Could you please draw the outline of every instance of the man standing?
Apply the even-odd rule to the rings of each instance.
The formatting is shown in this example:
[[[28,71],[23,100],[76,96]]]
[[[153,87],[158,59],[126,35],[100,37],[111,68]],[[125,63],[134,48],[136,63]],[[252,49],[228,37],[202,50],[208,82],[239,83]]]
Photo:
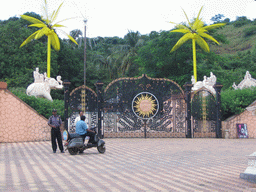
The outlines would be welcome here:
[[[60,132],[60,127],[62,123],[62,121],[59,115],[57,115],[57,110],[55,109],[53,109],[52,114],[48,121],[48,124],[51,128],[51,138],[53,153],[56,153],[57,146],[56,141],[57,138],[59,148],[62,154],[63,153],[64,153],[62,141],[61,130]]]
[[[81,120],[76,123],[76,133],[83,137],[83,142],[85,141],[85,137],[88,136],[90,137],[89,142],[89,143],[93,143],[95,134],[95,132],[91,130],[89,130],[87,124],[85,122],[85,116],[82,115],[81,118]]]

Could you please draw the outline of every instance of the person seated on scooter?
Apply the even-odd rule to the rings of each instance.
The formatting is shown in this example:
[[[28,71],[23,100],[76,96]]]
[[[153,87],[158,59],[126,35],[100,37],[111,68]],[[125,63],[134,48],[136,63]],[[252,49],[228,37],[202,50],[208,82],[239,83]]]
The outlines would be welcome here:
[[[76,123],[76,133],[80,135],[83,139],[83,143],[85,141],[85,137],[87,136],[91,137],[90,138],[88,143],[93,143],[94,141],[95,132],[91,130],[89,130],[87,124],[85,122],[85,117],[83,114],[81,117],[81,120]]]
[[[85,115],[83,114],[85,113],[81,110],[80,112],[79,110],[79,116],[76,117],[75,120],[74,124],[76,125],[77,122],[81,120],[81,116]]]

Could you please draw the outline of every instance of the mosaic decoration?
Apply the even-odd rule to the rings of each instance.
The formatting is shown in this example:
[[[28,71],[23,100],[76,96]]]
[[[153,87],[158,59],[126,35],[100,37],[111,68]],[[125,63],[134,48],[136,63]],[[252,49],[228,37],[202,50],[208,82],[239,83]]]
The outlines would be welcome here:
[[[156,97],[152,94],[148,92],[144,92],[137,94],[134,98],[132,102],[132,109],[135,115],[140,118],[145,119],[149,119],[154,117],[157,113],[159,109],[159,103]]]

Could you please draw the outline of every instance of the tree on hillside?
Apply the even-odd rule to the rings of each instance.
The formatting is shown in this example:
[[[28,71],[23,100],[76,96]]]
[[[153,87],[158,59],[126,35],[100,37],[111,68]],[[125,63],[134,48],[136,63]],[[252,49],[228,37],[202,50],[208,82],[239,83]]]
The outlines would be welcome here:
[[[83,40],[82,36],[83,34],[81,30],[77,29],[74,29],[76,30],[72,30],[70,33],[71,38],[72,37],[78,42],[79,39],[79,46],[80,48]]]
[[[124,44],[124,40],[118,37],[104,37],[106,38],[100,37],[96,37],[98,38],[88,38],[88,43],[86,44],[90,47],[89,48],[88,50],[90,54],[88,55],[91,62],[94,66],[90,68],[96,67],[95,68],[94,72],[101,73],[100,71],[104,71],[104,77],[107,77],[107,81],[110,79],[114,79],[119,77],[118,75],[118,71],[117,71],[120,67],[121,66],[117,64],[117,60],[114,58],[113,53],[113,47],[123,44]],[[101,77],[100,79],[104,81]]]
[[[108,78],[113,79],[118,78],[117,71],[118,67],[116,65],[116,61],[110,56],[112,55],[108,56],[107,56],[100,54],[97,55],[94,55],[94,61],[93,59],[94,64],[98,66],[98,68],[104,69],[105,70],[107,74],[106,75]]]
[[[172,49],[171,52],[175,51],[183,44],[188,40],[190,39],[192,40],[193,58],[193,68],[195,81],[197,82],[197,77],[196,58],[196,42],[204,51],[208,52],[210,51],[209,47],[205,40],[204,41],[203,37],[211,40],[218,44],[219,44],[218,41],[208,34],[207,35],[207,31],[216,28],[220,27],[225,25],[225,23],[220,23],[207,26],[204,26],[204,24],[201,18],[199,18],[201,12],[203,7],[202,6],[198,14],[197,18],[190,22],[184,10],[183,11],[187,19],[188,23],[189,26],[184,25],[180,24],[176,25],[177,29],[170,31],[173,32],[180,32],[185,34],[179,40]]]
[[[113,48],[113,54],[110,56],[115,59],[117,63],[120,63],[120,67],[119,72],[122,76],[123,75],[127,72],[128,72],[130,67],[135,64],[134,59],[137,55],[138,48],[143,45],[144,40],[141,37],[140,33],[137,31],[138,32],[129,31],[127,35],[124,38],[124,39],[126,43],[127,44],[121,45],[120,44],[114,47]]]
[[[140,74],[143,73],[147,74],[151,77],[158,78],[168,78],[175,81],[180,85],[182,85],[186,82],[191,80],[191,76],[192,58],[191,54],[189,54],[191,47],[187,44],[186,44],[180,48],[180,51],[174,52],[170,54],[169,49],[170,45],[174,45],[177,40],[182,36],[178,33],[170,33],[167,31],[163,31],[154,37],[156,38],[151,37],[151,40],[145,42],[144,46],[140,47],[138,51],[138,57],[136,60],[136,66],[140,68],[141,71]]]
[[[233,24],[235,27],[240,27],[247,24],[251,22],[252,21],[245,16],[240,16],[242,17],[237,17]]]
[[[76,30],[72,30],[70,33],[70,37],[71,35],[76,41],[78,37],[82,36],[82,31],[78,29],[74,29]]]
[[[223,14],[220,14],[216,15],[209,20],[214,21],[212,22],[217,23],[222,22],[222,18],[225,17]]]

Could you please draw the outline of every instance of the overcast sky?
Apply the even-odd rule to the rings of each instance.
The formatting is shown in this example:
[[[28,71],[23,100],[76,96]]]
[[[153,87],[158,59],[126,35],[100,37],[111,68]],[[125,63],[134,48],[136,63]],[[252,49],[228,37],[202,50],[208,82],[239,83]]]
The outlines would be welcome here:
[[[196,17],[202,5],[204,7],[201,16],[204,22],[208,24],[212,23],[209,19],[218,14],[222,14],[228,19],[235,20],[237,16],[245,16],[252,20],[256,17],[256,1],[252,0],[169,0],[159,0],[155,1],[143,0],[131,0],[127,1],[121,0],[64,0],[64,3],[58,17],[57,21],[72,17],[74,18],[61,24],[68,26],[62,30],[68,33],[74,29],[81,29],[84,33],[84,19],[88,19],[86,37],[95,37],[99,36],[104,37],[111,37],[115,36],[124,37],[128,32],[128,30],[134,31],[138,31],[142,34],[148,34],[152,31],[171,30],[175,25],[168,23],[170,21],[178,23],[186,21],[182,8],[184,9],[190,19],[191,18]],[[41,15],[44,13],[42,7],[44,4],[44,0],[5,0],[4,2],[0,7],[0,20],[6,20],[11,17],[20,15],[26,12],[34,12]],[[50,11],[56,10],[63,0],[47,0]]]

